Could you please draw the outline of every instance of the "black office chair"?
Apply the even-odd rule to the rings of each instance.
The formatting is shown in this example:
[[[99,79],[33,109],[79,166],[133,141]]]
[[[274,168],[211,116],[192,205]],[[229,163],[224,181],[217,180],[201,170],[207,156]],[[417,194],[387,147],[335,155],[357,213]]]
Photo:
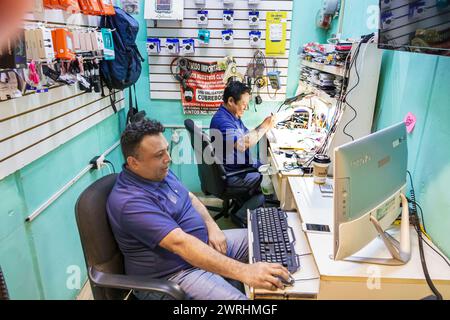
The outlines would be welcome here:
[[[251,167],[231,173],[227,173],[224,167],[221,163],[222,159],[217,158],[209,136],[204,133],[191,119],[186,119],[184,124],[190,136],[191,145],[194,151],[198,167],[198,172],[201,184],[201,190],[206,195],[213,195],[218,198],[223,200],[223,206],[221,209],[207,206],[208,210],[220,212],[214,216],[215,221],[223,217],[227,217],[231,216],[235,222],[243,226],[245,222],[241,221],[233,215],[242,203],[242,195],[247,194],[250,196],[259,192],[259,184],[252,189],[241,187],[231,187],[227,185],[227,178],[245,174],[251,172],[257,172],[256,168]],[[201,141],[201,149],[198,148],[200,145],[199,141]],[[209,157],[205,162],[205,156]],[[214,162],[208,165],[208,162]]]
[[[119,249],[114,237],[107,217],[106,206],[107,199],[114,185],[117,175],[113,174],[104,177],[98,180],[88,187],[79,197],[75,207],[76,219],[90,282],[94,299],[99,300],[110,300],[130,298],[133,299],[134,295],[129,295],[131,289],[135,289],[145,291],[152,291],[164,294],[177,300],[181,300],[187,298],[182,289],[175,283],[168,281],[156,279],[146,276],[133,276],[124,274],[124,265],[122,253]]]

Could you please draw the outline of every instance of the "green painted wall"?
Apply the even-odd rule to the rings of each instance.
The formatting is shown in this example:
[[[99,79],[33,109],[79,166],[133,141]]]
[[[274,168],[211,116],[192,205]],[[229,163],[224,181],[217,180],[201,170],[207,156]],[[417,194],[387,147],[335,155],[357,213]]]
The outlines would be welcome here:
[[[309,41],[313,37],[320,41],[325,41],[326,32],[318,30],[314,27],[315,16],[320,6],[320,1],[294,1],[293,10],[293,19],[291,35],[291,45],[289,59],[289,67],[287,96],[292,96],[296,93],[299,71],[299,64],[297,56],[297,51],[300,45]],[[143,73],[139,81],[137,86],[139,94],[139,104],[146,110],[149,117],[160,121],[164,124],[169,125],[182,126],[185,119],[191,118],[207,127],[209,126],[211,116],[185,116],[182,111],[182,107],[180,101],[160,100],[150,99],[149,92],[149,74],[147,58],[146,56],[146,61],[144,64]],[[196,165],[183,163],[182,165],[172,164],[172,169],[189,189],[194,192],[200,192],[200,183],[198,177]],[[280,103],[266,102],[259,106],[256,113],[252,104],[244,117],[244,123],[250,128],[257,126],[272,111],[278,107]],[[138,45],[142,53],[146,53],[146,22],[143,17],[143,1],[141,1],[141,13],[138,19],[141,26],[138,41]],[[179,150],[190,150],[190,147],[187,133],[182,129],[180,133],[182,137],[179,145],[174,147],[172,154],[175,162],[179,162],[178,157],[184,155]],[[168,128],[166,137],[170,139],[173,130]]]
[[[414,113],[418,120],[415,130],[409,137],[408,142],[409,153],[408,162],[408,167],[412,174],[416,193],[417,200],[424,209],[424,219],[427,230],[437,245],[446,255],[450,257],[450,241],[448,234],[450,227],[450,194],[448,190],[448,181],[450,181],[450,149],[448,145],[450,138],[450,83],[447,78],[450,71],[450,58],[421,54],[392,51],[383,51],[382,67],[374,123],[374,129],[378,130],[403,120],[408,112]],[[374,24],[378,0],[346,0],[343,28],[343,37],[356,38],[361,35],[376,31]],[[336,32],[338,25],[334,25],[328,36]]]
[[[65,283],[75,275],[69,266],[79,266],[81,287],[87,279],[84,258],[82,252],[75,220],[74,205],[80,193],[90,184],[102,176],[108,174],[108,170],[99,171],[88,173],[34,220],[28,223],[24,219],[87,166],[90,159],[104,152],[118,140],[120,131],[119,123],[123,121],[124,114],[122,110],[118,115],[114,115],[22,169],[0,181],[0,192],[2,199],[0,206],[0,264],[3,270],[11,299],[75,299],[80,289],[67,287]],[[118,147],[107,158],[114,163],[118,169],[123,161]]]
[[[12,299],[74,299],[80,290],[65,287],[68,277],[67,268],[72,265],[79,266],[81,271],[81,284],[86,280],[86,273],[74,217],[74,204],[81,191],[91,183],[107,172],[94,172],[86,175],[33,222],[25,224],[24,219],[81,170],[93,156],[103,152],[119,139],[124,117],[123,112],[111,117],[33,163],[0,181],[0,192],[2,199],[0,206],[0,263],[4,272]],[[425,211],[425,221],[429,232],[439,247],[450,257],[450,242],[446,234],[450,228],[450,198],[447,185],[450,180],[450,150],[447,145],[450,140],[450,105],[450,85],[448,78],[450,67],[450,58],[440,58],[433,56],[385,51],[383,60],[374,128],[382,128],[399,121],[410,111],[418,116],[418,125],[409,140],[409,167],[413,174],[418,199]],[[316,13],[320,6],[320,1],[314,0],[294,1],[294,20],[292,24],[291,49],[289,64],[288,96],[294,95],[297,84],[299,67],[297,52],[299,46],[309,41],[325,42],[337,28],[337,19],[331,31],[327,33],[314,27]],[[149,94],[148,63],[144,63],[143,74],[138,84],[138,92],[140,107],[146,110],[149,116],[169,125],[181,125],[185,119],[179,101],[151,100]],[[373,17],[372,7],[378,0],[347,0],[343,30],[344,37],[353,37],[371,32],[370,21]],[[172,167],[189,189],[195,192],[200,190],[196,167],[190,163]],[[254,112],[252,105],[244,120],[249,127],[255,126],[278,105],[268,102]],[[140,18],[141,28],[138,44],[142,53],[146,52],[146,24],[143,18],[143,0]],[[118,148],[108,157],[118,169],[123,161]],[[209,124],[210,116],[198,116],[193,118],[205,125]],[[184,157],[174,145],[173,152],[174,158]],[[186,133],[181,131],[182,139],[180,144],[188,144]],[[166,138],[170,138],[172,131],[168,130]]]

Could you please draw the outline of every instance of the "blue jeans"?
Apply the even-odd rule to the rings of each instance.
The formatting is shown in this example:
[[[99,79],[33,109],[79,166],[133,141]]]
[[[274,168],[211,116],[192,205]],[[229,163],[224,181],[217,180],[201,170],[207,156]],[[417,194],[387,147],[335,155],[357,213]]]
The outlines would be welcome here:
[[[169,276],[167,279],[176,283],[182,288],[187,295],[188,299],[203,300],[246,300],[247,298],[244,294],[221,276],[195,267],[181,271]],[[244,263],[248,263],[248,242],[247,229],[224,230],[227,241],[227,256],[233,259],[240,261]],[[168,299],[168,297],[160,294],[142,291],[135,291],[134,293],[137,298],[141,300],[160,299]]]
[[[233,186],[246,188],[249,190],[254,190],[255,194],[243,194],[239,201],[241,201],[239,210],[234,214],[240,221],[241,226],[247,226],[247,209],[253,210],[264,205],[265,199],[259,188],[262,178],[260,172],[252,172],[245,175],[238,176],[227,178],[227,183],[230,187],[234,187]]]

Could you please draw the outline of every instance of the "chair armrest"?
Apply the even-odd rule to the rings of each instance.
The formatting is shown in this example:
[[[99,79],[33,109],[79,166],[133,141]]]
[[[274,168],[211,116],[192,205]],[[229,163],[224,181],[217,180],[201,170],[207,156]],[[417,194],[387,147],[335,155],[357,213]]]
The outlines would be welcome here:
[[[256,172],[258,172],[258,169],[253,167],[250,167],[240,170],[224,174],[226,175],[222,177],[224,178],[224,179],[235,176],[247,173]]]
[[[179,285],[171,281],[152,278],[148,276],[141,276],[118,274],[112,274],[99,271],[92,267],[89,267],[89,278],[94,284],[100,287],[110,288],[127,289],[131,290],[134,289],[146,291],[153,291],[166,294],[177,300],[186,300],[186,295]]]

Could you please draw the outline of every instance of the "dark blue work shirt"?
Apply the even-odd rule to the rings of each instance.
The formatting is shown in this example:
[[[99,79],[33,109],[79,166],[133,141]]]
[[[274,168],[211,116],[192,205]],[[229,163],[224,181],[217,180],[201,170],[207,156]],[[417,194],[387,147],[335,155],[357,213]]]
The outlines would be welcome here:
[[[235,171],[252,166],[258,167],[259,163],[252,158],[250,154],[250,150],[248,149],[244,152],[238,151],[234,146],[237,140],[249,132],[248,128],[243,124],[242,120],[234,115],[222,105],[215,114],[212,119],[210,125],[210,133],[211,139],[218,141],[217,133],[220,131],[222,136],[220,140],[223,141],[221,152],[217,152],[217,146],[216,149],[216,154],[222,156],[225,169],[230,172]]]
[[[208,235],[204,220],[192,204],[188,191],[170,170],[168,176],[161,182],[153,182],[140,177],[124,167],[117,180],[107,202],[107,212],[114,236],[124,257],[125,269],[126,274],[135,275],[147,275],[157,278],[162,278],[179,271],[191,267],[188,263],[179,256],[159,246],[160,241],[174,229],[180,228],[185,232],[199,239],[204,243],[208,243]]]

